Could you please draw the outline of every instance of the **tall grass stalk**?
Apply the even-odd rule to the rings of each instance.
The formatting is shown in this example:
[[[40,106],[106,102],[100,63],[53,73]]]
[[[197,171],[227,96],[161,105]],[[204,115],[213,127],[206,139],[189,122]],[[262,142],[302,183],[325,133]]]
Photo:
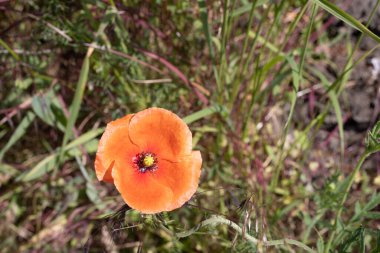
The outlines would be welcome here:
[[[317,12],[317,6],[314,4],[312,4],[312,11],[310,20],[309,24],[305,38],[305,42],[301,52],[300,61],[297,71],[299,73],[295,73],[295,81],[292,96],[292,100],[291,109],[285,127],[280,147],[280,151],[278,157],[276,165],[275,164],[274,174],[271,180],[270,186],[270,190],[273,192],[277,185],[284,158],[283,153],[284,155],[284,149],[286,137],[287,137],[290,125],[290,122],[292,118],[296,101],[298,88],[302,82],[303,76],[303,72],[306,54],[306,51],[308,44],[314,21],[315,16]]]

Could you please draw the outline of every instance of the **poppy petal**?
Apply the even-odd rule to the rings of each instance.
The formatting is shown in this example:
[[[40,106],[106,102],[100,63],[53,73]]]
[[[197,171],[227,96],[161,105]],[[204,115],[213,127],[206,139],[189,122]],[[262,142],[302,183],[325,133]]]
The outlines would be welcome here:
[[[133,115],[134,114],[129,114],[122,118],[108,123],[106,129],[99,142],[98,150],[96,155],[95,166],[96,174],[98,179],[108,182],[113,182],[113,180],[111,172],[114,165],[115,159],[122,157],[133,157],[138,151],[138,147],[130,141],[128,131],[129,127],[129,123]]]
[[[201,171],[202,159],[199,151],[192,152],[192,136],[188,127],[178,116],[167,110],[158,108],[150,108],[135,114],[131,114],[109,123],[99,142],[98,151],[96,155],[95,166],[96,174],[99,180],[114,183],[126,203],[132,208],[148,214],[169,211],[181,207],[196,192]]]
[[[138,210],[143,213],[150,214],[165,211],[169,211],[173,196],[172,190],[168,187],[160,183],[152,177],[152,173],[141,173],[136,168],[130,167],[130,165],[118,160],[115,164],[112,174],[116,188],[117,188],[125,202],[132,208]]]
[[[193,151],[190,156],[183,157],[176,162],[167,161],[160,159],[158,165],[158,169],[152,174],[155,180],[169,187],[173,192],[173,198],[172,202],[170,206],[170,210],[172,210],[182,206],[182,205],[189,200],[196,191],[198,184],[201,171],[202,159],[200,151]]]
[[[129,134],[131,139],[140,149],[152,152],[165,159],[174,161],[179,157],[190,154],[192,147],[192,135],[188,127],[183,120],[173,113],[167,110],[160,108],[150,108],[135,114],[131,119],[129,127]]]

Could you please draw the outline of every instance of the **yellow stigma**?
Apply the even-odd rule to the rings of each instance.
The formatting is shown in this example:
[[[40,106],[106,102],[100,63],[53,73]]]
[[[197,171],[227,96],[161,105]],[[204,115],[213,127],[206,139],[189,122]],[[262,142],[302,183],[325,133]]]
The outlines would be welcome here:
[[[149,167],[153,165],[154,163],[154,159],[152,155],[148,155],[144,157],[143,162],[143,163],[145,167]]]

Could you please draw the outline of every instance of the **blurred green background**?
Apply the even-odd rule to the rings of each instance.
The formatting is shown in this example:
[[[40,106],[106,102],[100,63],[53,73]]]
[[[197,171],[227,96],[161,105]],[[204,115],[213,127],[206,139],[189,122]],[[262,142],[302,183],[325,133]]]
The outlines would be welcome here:
[[[351,1],[303,0],[147,1],[88,0],[76,1],[12,1],[2,0],[0,7],[0,252],[380,252],[380,140],[380,100],[379,1]],[[143,215],[128,209],[113,186],[96,180],[93,163],[99,137],[109,121],[153,106],[169,109],[184,119],[192,130],[194,149],[202,151],[203,166],[199,189],[190,202],[176,211],[154,215]]]

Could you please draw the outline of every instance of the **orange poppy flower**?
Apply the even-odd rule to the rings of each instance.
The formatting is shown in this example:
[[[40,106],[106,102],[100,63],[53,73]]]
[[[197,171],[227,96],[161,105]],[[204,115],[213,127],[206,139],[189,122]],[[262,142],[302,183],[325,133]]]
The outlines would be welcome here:
[[[202,163],[200,151],[192,151],[192,135],[187,125],[175,114],[167,110],[159,108],[150,108],[134,114],[130,114],[120,119],[110,122],[100,140],[95,162],[96,175],[99,180],[114,183],[126,203],[131,207],[143,213],[154,213],[173,210],[180,207],[191,198],[197,189]]]

